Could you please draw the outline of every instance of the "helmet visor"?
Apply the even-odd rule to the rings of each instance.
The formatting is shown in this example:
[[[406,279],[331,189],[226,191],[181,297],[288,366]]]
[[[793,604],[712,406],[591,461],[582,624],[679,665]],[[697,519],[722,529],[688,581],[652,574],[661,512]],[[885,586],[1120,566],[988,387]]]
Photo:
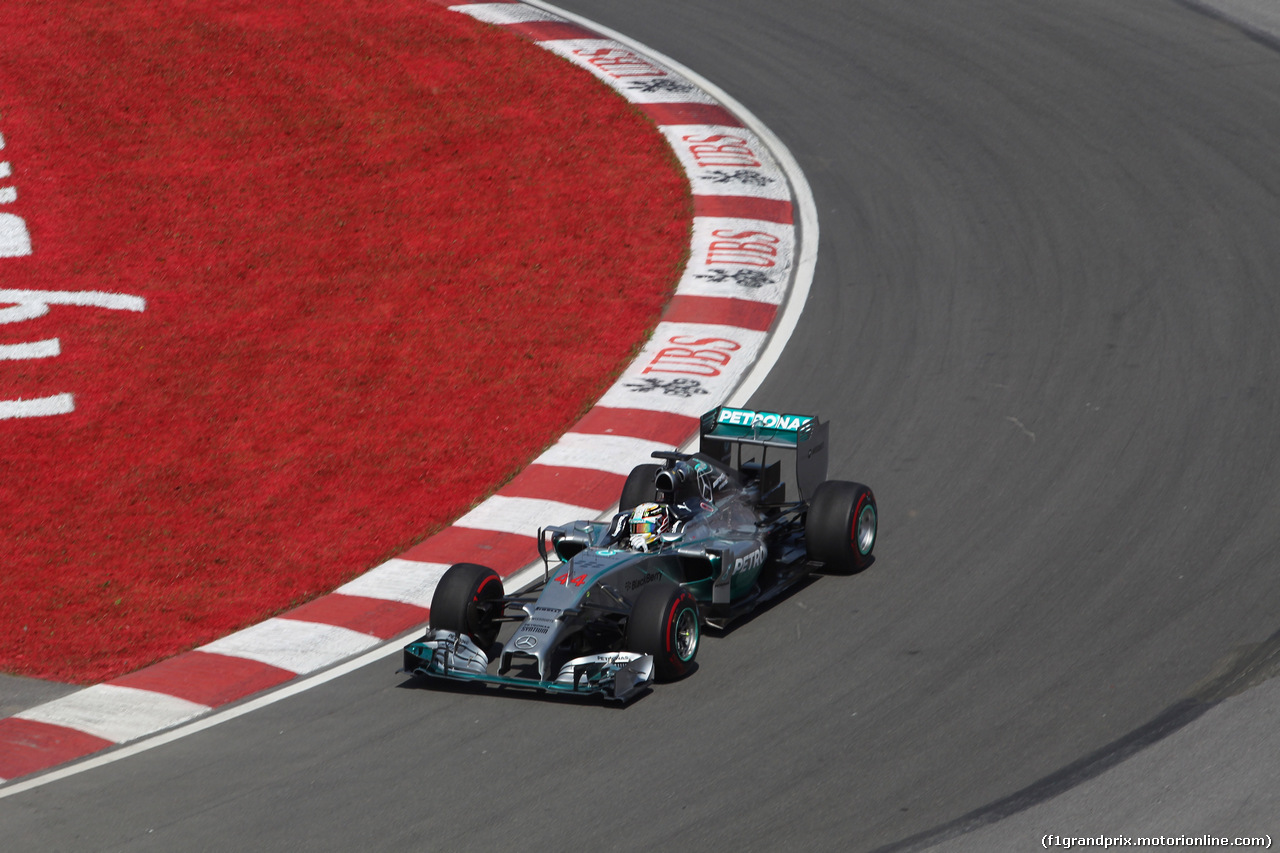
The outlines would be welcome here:
[[[637,535],[652,536],[658,531],[658,519],[654,518],[647,518],[632,521],[631,530],[633,535]]]

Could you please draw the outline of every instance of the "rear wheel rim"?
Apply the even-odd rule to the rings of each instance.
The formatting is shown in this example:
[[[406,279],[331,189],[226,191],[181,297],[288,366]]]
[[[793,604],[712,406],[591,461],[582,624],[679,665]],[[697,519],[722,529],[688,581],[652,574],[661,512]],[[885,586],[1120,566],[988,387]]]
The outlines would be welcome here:
[[[856,517],[852,532],[853,544],[861,555],[865,556],[869,554],[874,544],[876,533],[876,512],[873,504],[867,503],[862,508]]]

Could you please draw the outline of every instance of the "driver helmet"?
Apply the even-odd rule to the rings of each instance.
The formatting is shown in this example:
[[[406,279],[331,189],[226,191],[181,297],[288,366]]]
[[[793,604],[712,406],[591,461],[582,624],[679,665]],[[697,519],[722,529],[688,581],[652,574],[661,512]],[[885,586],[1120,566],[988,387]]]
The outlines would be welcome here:
[[[649,550],[650,546],[657,542],[661,534],[671,528],[672,522],[670,511],[662,504],[649,502],[638,505],[632,512],[629,524],[631,546],[638,550]]]

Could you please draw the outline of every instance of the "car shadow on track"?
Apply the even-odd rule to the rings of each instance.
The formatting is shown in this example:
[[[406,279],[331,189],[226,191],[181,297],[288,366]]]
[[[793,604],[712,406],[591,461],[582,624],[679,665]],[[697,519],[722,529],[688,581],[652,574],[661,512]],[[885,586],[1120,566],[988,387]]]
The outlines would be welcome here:
[[[412,689],[456,695],[468,695],[478,697],[499,698],[505,701],[526,701],[562,703],[586,707],[595,706],[615,710],[625,708],[653,693],[652,687],[644,689],[625,704],[617,702],[603,700],[599,695],[576,695],[540,692],[535,689],[427,678],[420,676],[410,676],[395,686],[399,689]],[[690,674],[696,670],[696,662]]]
[[[704,635],[719,638],[728,637],[736,631],[760,618],[766,618],[768,614],[780,605],[790,600],[798,593],[809,588],[813,584],[826,576],[822,573],[814,573],[803,579],[798,581],[771,599],[762,603],[750,612],[736,619],[724,627],[716,627],[708,625],[703,626]]]

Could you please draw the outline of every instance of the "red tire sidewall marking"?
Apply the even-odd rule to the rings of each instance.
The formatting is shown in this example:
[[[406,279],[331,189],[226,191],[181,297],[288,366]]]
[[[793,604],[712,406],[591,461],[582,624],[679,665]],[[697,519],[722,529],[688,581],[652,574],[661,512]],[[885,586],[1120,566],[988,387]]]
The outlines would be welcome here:
[[[864,491],[860,496],[854,508],[850,525],[850,541],[852,549],[858,554],[862,556],[867,556],[861,552],[859,540],[859,531],[861,515],[864,507],[870,499],[871,495],[869,491]]]

